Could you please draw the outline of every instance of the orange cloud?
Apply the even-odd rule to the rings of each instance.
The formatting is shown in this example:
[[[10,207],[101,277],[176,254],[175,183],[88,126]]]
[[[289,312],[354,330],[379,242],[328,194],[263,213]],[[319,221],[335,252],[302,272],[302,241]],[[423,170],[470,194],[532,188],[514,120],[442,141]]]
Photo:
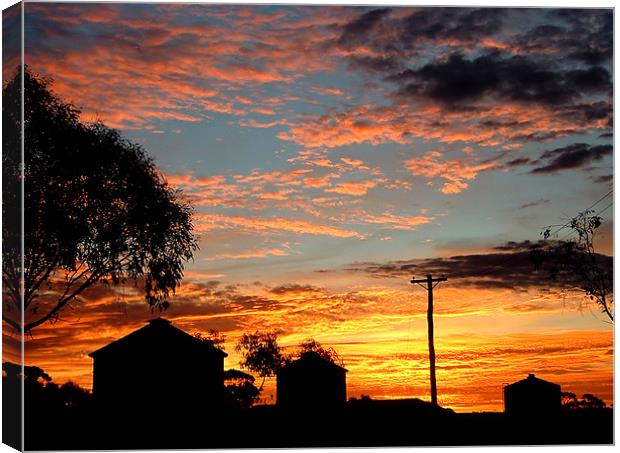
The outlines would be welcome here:
[[[320,224],[298,219],[250,217],[242,216],[230,216],[212,213],[201,213],[197,215],[197,230],[201,233],[220,228],[238,228],[262,232],[289,232],[298,234],[321,235],[344,238],[355,238],[362,239],[364,236],[355,231],[333,226]]]
[[[336,193],[348,195],[357,196],[365,195],[370,188],[374,188],[380,183],[386,180],[373,180],[371,181],[344,181],[339,183],[333,187],[326,189],[325,188],[325,192]]]
[[[310,87],[309,90],[310,91],[317,94],[324,95],[337,96],[342,97],[346,95],[344,91],[338,88],[322,87]]]
[[[403,230],[411,231],[416,230],[418,226],[428,224],[435,220],[435,217],[421,215],[417,216],[398,216],[390,214],[377,215],[379,216],[367,215],[362,218],[365,222],[384,225],[382,228],[386,229]]]
[[[347,378],[348,396],[370,395],[374,398],[415,397],[429,399],[427,362],[425,297],[423,293],[386,286],[383,281],[357,282],[348,279],[349,290],[332,289],[311,283],[292,283],[284,281],[265,285],[226,284],[210,281],[184,282],[164,315],[181,328],[191,333],[215,328],[227,335],[227,367],[235,367],[240,358],[232,346],[243,333],[259,329],[280,331],[280,344],[291,353],[301,341],[311,337],[336,349],[342,356],[349,371]],[[562,385],[563,390],[580,394],[592,392],[610,403],[613,397],[613,330],[603,325],[599,329],[565,330],[558,332],[540,332],[530,326],[553,322],[563,311],[561,299],[547,300],[547,311],[529,311],[513,315],[502,312],[502,307],[528,301],[530,296],[507,291],[471,290],[445,285],[436,295],[436,331],[437,373],[440,403],[457,411],[502,410],[502,386],[532,373]],[[139,296],[128,288],[124,295],[107,287],[87,295],[87,302],[68,315],[69,322],[45,325],[26,341],[26,363],[41,366],[59,383],[71,379],[87,387],[91,385],[92,361],[86,354],[140,327],[153,315]],[[274,382],[268,381],[263,397],[269,398],[274,389]],[[361,282],[364,289],[354,289]]]
[[[306,178],[303,181],[304,186],[308,188],[320,188],[328,186],[331,184],[331,180],[335,178],[339,178],[341,174],[335,173],[330,173],[323,176]]]
[[[233,260],[256,258],[261,258],[269,256],[287,256],[289,253],[285,250],[280,249],[276,248],[270,248],[268,249],[262,249],[239,253],[219,254],[212,257],[207,257],[204,259],[208,261],[212,260],[235,259]]]
[[[482,163],[475,164],[460,160],[448,160],[440,161],[441,153],[434,151],[426,153],[422,158],[417,158],[406,160],[405,164],[410,173],[415,176],[422,176],[429,179],[432,184],[435,179],[440,179],[447,180],[439,190],[445,194],[456,194],[468,188],[468,181],[475,179],[479,172],[496,168],[496,164],[492,162]]]
[[[274,16],[253,8],[252,20],[243,21],[244,26],[236,26],[240,18],[233,13],[221,15],[222,22],[217,24],[211,19],[218,15],[215,8],[206,6],[192,10],[198,22],[190,25],[183,20],[187,11],[183,7],[169,8],[160,4],[153,10],[143,10],[139,16],[127,16],[118,5],[65,5],[55,8],[43,3],[26,7],[27,18],[50,39],[27,45],[27,53],[36,64],[35,70],[55,78],[55,89],[60,96],[81,106],[87,119],[97,117],[116,128],[142,128],[158,120],[201,121],[206,111],[242,116],[250,111],[234,107],[234,101],[256,113],[272,115],[276,112],[264,106],[260,98],[250,104],[245,97],[229,97],[224,90],[255,84],[287,84],[305,74],[332,69],[332,58],[325,53],[325,43],[336,36],[337,31],[327,27],[328,21],[289,21],[284,28],[264,28],[259,18]],[[57,37],[65,37],[70,30],[79,46],[49,48],[46,43]],[[76,26],[95,23],[109,31],[95,38]],[[350,12],[330,23],[345,21]],[[159,99],[166,99],[167,106],[162,105]]]
[[[369,169],[362,160],[349,158],[343,156],[340,160],[347,165],[348,165],[357,169],[363,170],[367,170]]]
[[[379,144],[391,142],[402,144],[408,144],[416,137],[448,143],[467,142],[487,146],[518,146],[525,142],[533,140],[547,140],[593,129],[604,129],[608,127],[608,118],[605,114],[598,118],[590,118],[585,112],[592,109],[597,110],[602,106],[594,102],[584,104],[575,109],[567,109],[564,113],[541,105],[521,105],[514,103],[495,103],[488,105],[480,105],[473,109],[465,111],[450,111],[430,102],[423,104],[402,104],[396,102],[389,106],[370,104],[350,107],[338,112],[314,116],[295,123],[288,130],[276,134],[281,140],[294,142],[309,148],[332,148],[362,143]]]

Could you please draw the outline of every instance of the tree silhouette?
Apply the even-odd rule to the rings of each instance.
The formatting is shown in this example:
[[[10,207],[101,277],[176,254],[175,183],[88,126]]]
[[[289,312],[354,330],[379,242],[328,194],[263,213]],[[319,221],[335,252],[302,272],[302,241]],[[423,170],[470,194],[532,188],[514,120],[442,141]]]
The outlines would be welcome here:
[[[596,303],[603,314],[613,322],[614,301],[613,296],[613,259],[595,252],[595,236],[602,223],[602,218],[589,209],[572,218],[567,224],[561,226],[560,231],[567,228],[577,237],[566,240],[557,240],[553,238],[552,227],[548,227],[541,233],[544,239],[543,244],[532,251],[532,258],[537,267],[547,268],[551,279],[569,282],[571,286],[583,292],[588,299]]]
[[[16,383],[23,382],[24,390],[24,398],[26,422],[30,423],[37,420],[42,421],[52,417],[57,417],[69,411],[83,411],[88,409],[92,402],[92,393],[69,380],[61,385],[53,382],[52,377],[39,367],[35,366],[24,366],[22,372],[22,367],[18,364],[5,361],[2,365],[4,384],[9,384],[5,389],[13,390],[21,388]]]
[[[257,331],[252,334],[244,334],[235,347],[236,351],[242,353],[241,367],[257,374],[263,378],[258,391],[262,391],[266,378],[275,376],[278,371],[296,358],[302,357],[305,353],[313,352],[319,355],[323,359],[344,367],[344,362],[337,352],[332,348],[325,348],[319,342],[314,339],[309,339],[302,342],[295,353],[291,355],[284,353],[282,348],[277,344],[277,334],[274,332],[263,332]]]
[[[25,159],[23,171],[24,195],[24,267],[21,271],[20,230],[3,226],[3,240],[14,246],[3,248],[3,281],[5,289],[3,320],[15,329],[29,331],[45,322],[58,320],[62,309],[76,300],[88,288],[98,283],[121,283],[129,279],[144,285],[145,299],[152,308],[167,309],[168,298],[182,280],[185,261],[192,259],[197,244],[193,235],[192,210],[177,191],[168,185],[152,160],[140,146],[126,140],[117,132],[101,123],[87,124],[80,121],[80,112],[76,107],[61,100],[51,92],[51,80],[37,75],[26,67],[24,71],[24,145]],[[3,188],[3,212],[5,219],[18,218],[19,183],[22,179],[20,165],[20,137],[21,75],[20,70],[3,88],[3,135],[5,176],[10,180]]]
[[[197,339],[214,347],[223,351],[225,351],[225,347],[224,344],[227,338],[222,333],[215,329],[209,329],[206,334],[201,332],[197,332],[192,335]]]
[[[299,347],[299,351],[296,353],[297,357],[301,357],[304,353],[309,352],[315,352],[323,359],[344,367],[344,362],[343,360],[334,348],[326,348],[322,346],[319,342],[314,339],[308,339],[301,343]]]
[[[240,339],[235,349],[243,355],[240,364],[243,368],[256,373],[263,378],[259,390],[261,392],[266,378],[274,376],[279,369],[286,364],[289,360],[277,343],[277,334],[274,332],[263,332],[257,331],[252,334],[244,334]]]
[[[582,398],[578,398],[574,393],[570,392],[562,392],[562,406],[567,409],[571,410],[584,409],[602,409],[606,407],[606,404],[603,400],[592,394],[584,394]]]
[[[224,372],[225,389],[233,406],[240,409],[247,409],[253,405],[258,399],[260,395],[260,391],[254,384],[255,378],[251,375],[235,369],[229,369]]]

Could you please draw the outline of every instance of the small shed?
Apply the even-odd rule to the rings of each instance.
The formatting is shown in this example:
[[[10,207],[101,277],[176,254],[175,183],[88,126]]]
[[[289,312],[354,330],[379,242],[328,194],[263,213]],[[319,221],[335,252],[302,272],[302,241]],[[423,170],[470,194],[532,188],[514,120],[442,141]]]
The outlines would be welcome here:
[[[89,354],[93,359],[93,394],[98,403],[111,408],[118,407],[131,411],[167,409],[182,407],[187,408],[222,404],[224,393],[224,359],[228,354],[209,343],[199,339],[172,325],[171,321],[161,318],[148,321],[147,325]]]
[[[561,389],[560,385],[546,381],[537,377],[533,374],[529,374],[527,378],[504,387],[504,393],[505,413],[509,415],[518,415],[523,416],[530,415],[550,415],[557,414],[561,408]]]
[[[346,403],[346,369],[330,360],[324,358],[314,351],[309,351],[302,354],[300,358],[284,366],[277,374],[277,399],[276,403],[279,408],[289,411],[305,411],[342,408]]]

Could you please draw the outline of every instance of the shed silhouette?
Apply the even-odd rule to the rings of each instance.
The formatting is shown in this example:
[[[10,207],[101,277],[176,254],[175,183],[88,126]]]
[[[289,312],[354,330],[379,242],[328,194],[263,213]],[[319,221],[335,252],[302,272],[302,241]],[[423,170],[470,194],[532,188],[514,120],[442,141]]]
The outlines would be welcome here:
[[[309,351],[302,354],[300,358],[288,364],[277,372],[277,398],[276,403],[279,408],[287,410],[298,410],[305,411],[329,408],[335,409],[343,407],[346,403],[346,369],[329,360],[322,358],[317,352]]]
[[[210,343],[201,340],[173,326],[169,320],[159,318],[148,321],[147,325],[89,354],[93,359],[93,395],[98,403],[109,408],[119,407],[129,411],[147,411],[196,407],[208,405],[222,405],[224,395],[224,358],[228,355]]]
[[[504,393],[505,413],[511,415],[528,415],[533,416],[557,414],[561,408],[561,389],[560,385],[546,381],[537,377],[533,374],[529,374],[527,378],[504,387]]]

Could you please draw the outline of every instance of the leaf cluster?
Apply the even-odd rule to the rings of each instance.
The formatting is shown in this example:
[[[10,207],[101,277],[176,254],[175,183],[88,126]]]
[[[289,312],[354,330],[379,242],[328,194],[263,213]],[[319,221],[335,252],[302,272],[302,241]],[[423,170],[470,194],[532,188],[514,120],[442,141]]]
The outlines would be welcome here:
[[[263,332],[257,331],[251,334],[244,334],[240,339],[235,349],[242,354],[241,366],[246,369],[257,374],[263,378],[274,376],[280,368],[290,361],[290,358],[284,354],[282,349],[277,342],[277,334],[274,332]]]
[[[585,394],[579,399],[574,393],[570,392],[562,392],[562,406],[567,409],[571,410],[586,409],[602,409],[606,407],[606,404],[603,400],[592,394]]]
[[[334,348],[326,348],[322,346],[319,342],[314,339],[308,339],[299,344],[299,349],[296,354],[297,358],[302,356],[308,352],[313,352],[323,359],[336,364],[340,366],[344,366],[344,361]]]

